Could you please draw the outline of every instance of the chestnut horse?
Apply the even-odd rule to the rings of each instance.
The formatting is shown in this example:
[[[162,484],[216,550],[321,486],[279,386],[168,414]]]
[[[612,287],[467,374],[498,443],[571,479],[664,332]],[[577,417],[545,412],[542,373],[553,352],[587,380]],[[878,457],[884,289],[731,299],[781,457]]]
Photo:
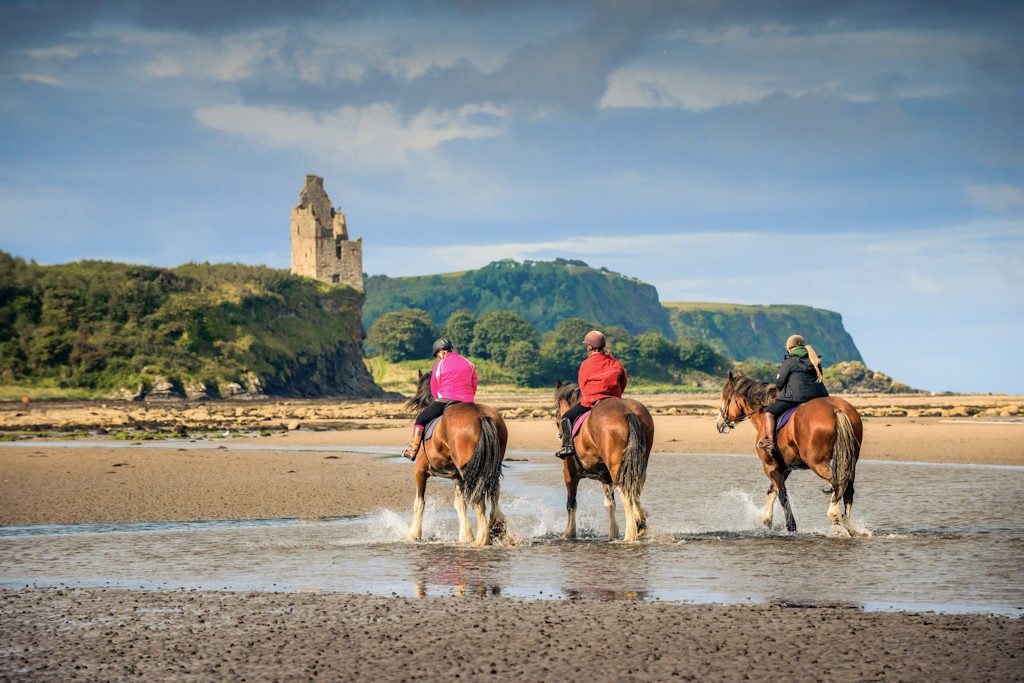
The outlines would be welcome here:
[[[858,412],[845,400],[835,397],[823,397],[813,399],[799,406],[775,437],[776,447],[774,452],[756,449],[771,484],[761,522],[771,529],[775,499],[779,500],[785,512],[787,531],[797,531],[785,484],[786,480],[794,469],[809,469],[831,484],[831,498],[827,515],[834,527],[848,535],[862,535],[851,527],[849,520],[853,504],[855,471],[862,441],[862,422]],[[722,403],[716,422],[719,433],[734,428],[736,423],[749,419],[760,434],[764,427],[764,409],[773,402],[778,391],[774,384],[762,382],[730,372],[722,393]],[[845,505],[842,509],[838,503],[841,499]]]
[[[644,405],[632,399],[606,398],[595,405],[573,441],[578,456],[564,458],[563,475],[567,491],[568,524],[563,538],[576,538],[576,494],[580,478],[598,479],[604,486],[605,506],[609,514],[609,541],[619,536],[615,516],[614,487],[619,489],[626,519],[625,541],[637,540],[646,530],[646,512],[640,503],[649,456],[653,444],[654,426],[652,417]],[[559,423],[564,412],[580,401],[581,391],[575,383],[558,381],[556,385],[555,398],[557,419]]]
[[[431,475],[452,479],[456,490],[454,505],[459,517],[459,541],[485,545],[505,534],[506,520],[499,506],[502,465],[508,438],[507,428],[500,414],[492,407],[477,403],[455,403],[446,409],[428,441],[424,440],[414,463],[417,492],[414,504],[414,515],[409,534],[410,540],[421,540],[426,481]],[[420,372],[416,396],[407,401],[406,408],[421,410],[433,400],[430,391],[430,374]],[[466,512],[467,504],[472,505],[477,515],[477,531],[474,539]],[[487,502],[491,505],[489,518],[484,515]]]

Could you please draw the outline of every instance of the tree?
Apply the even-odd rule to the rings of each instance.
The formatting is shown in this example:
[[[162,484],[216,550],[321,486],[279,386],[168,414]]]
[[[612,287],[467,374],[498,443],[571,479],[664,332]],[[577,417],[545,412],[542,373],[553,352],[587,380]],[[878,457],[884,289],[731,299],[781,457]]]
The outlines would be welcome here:
[[[426,357],[437,334],[434,323],[426,312],[420,309],[407,309],[384,314],[373,323],[367,336],[366,345],[368,349],[377,353],[390,362]]]
[[[482,358],[494,358],[499,360],[503,359],[512,343],[519,341],[537,342],[537,332],[527,321],[518,314],[511,311],[498,310],[485,313],[478,319],[474,328],[473,342],[470,347],[470,354]]]
[[[594,329],[594,325],[590,322],[581,318],[569,318],[562,321],[551,331],[544,334],[540,349],[542,355],[556,379],[567,379],[576,380],[580,363],[586,358],[586,348],[582,342],[587,332]]]
[[[521,386],[534,386],[542,380],[544,375],[544,364],[538,350],[537,344],[532,341],[520,340],[512,343],[509,347],[505,356],[503,365],[514,374],[514,381]]]
[[[679,360],[683,370],[695,370],[708,373],[724,372],[731,365],[728,360],[715,351],[714,347],[705,342],[689,337],[679,342]]]
[[[640,359],[664,368],[676,368],[679,360],[677,347],[665,337],[656,333],[644,333],[636,337],[638,355]]]
[[[444,336],[451,340],[457,350],[461,349],[467,351],[471,348],[474,337],[474,327],[476,323],[476,319],[470,311],[466,309],[460,309],[451,314],[447,320],[444,331]]]

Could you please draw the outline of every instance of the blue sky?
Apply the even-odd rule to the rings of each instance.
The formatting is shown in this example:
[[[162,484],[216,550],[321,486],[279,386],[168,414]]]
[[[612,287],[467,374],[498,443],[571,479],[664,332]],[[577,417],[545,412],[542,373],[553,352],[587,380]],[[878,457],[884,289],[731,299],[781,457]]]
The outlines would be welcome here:
[[[195,260],[289,265],[288,217],[308,172],[321,175],[331,199],[345,212],[352,236],[364,238],[365,271],[395,276],[471,269],[496,259],[578,258],[655,284],[663,300],[806,304],[839,311],[869,366],[916,387],[936,391],[1024,393],[1024,5],[1010,2],[536,2],[237,2],[24,1],[0,2],[0,249],[46,264],[93,258],[172,266]]]

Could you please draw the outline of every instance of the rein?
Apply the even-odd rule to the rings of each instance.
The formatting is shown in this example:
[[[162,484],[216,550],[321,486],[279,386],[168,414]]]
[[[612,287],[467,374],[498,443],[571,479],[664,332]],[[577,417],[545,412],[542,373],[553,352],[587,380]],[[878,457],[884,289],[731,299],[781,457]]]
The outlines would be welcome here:
[[[722,420],[725,426],[733,430],[737,424],[746,420],[759,411],[755,410],[740,416],[734,420],[730,420],[728,417],[734,397],[734,395],[730,394],[728,401],[719,411],[719,416]]]

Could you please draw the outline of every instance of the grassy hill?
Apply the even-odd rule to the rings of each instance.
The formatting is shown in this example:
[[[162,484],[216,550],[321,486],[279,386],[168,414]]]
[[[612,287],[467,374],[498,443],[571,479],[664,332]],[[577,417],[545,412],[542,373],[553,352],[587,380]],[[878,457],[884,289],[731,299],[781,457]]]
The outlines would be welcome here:
[[[715,303],[660,303],[655,287],[604,269],[591,268],[581,261],[557,260],[550,262],[500,260],[475,271],[397,278],[378,275],[367,278],[363,322],[367,329],[384,313],[412,308],[425,310],[440,328],[455,310],[467,309],[476,316],[495,310],[511,310],[525,318],[540,334],[549,331],[566,318],[584,318],[606,328],[620,325],[633,335],[654,331],[676,341],[691,337],[711,344],[721,354],[740,361],[780,361],[786,337],[800,332],[824,357],[826,364],[861,360],[861,356],[837,312],[798,305],[753,306]]]
[[[711,344],[719,353],[740,361],[780,361],[785,352],[785,340],[792,334],[801,334],[823,358],[826,365],[844,361],[862,361],[861,356],[852,338],[843,326],[841,315],[836,312],[799,305],[768,305],[760,306],[718,303],[666,302],[664,306],[669,314],[670,324],[677,338],[691,336]]]
[[[426,310],[438,326],[442,326],[450,315],[460,309],[467,309],[477,316],[490,311],[509,310],[519,314],[541,333],[552,330],[563,320],[574,317],[587,319],[606,327],[621,326],[631,333],[656,332],[672,338],[667,312],[659,302],[656,289],[651,285],[602,269],[594,269],[582,262],[557,259],[552,262],[518,262],[508,259],[494,262],[477,270],[446,274],[393,278],[376,274],[365,280],[366,298],[363,309],[363,323],[367,330],[381,314],[410,308]]]
[[[97,396],[125,388],[132,394],[155,391],[167,396],[277,395],[286,396],[372,396],[381,394],[362,362],[360,312],[363,294],[344,285],[330,285],[262,266],[191,264],[169,269],[96,261],[42,267],[0,251],[0,382],[9,385],[82,388]]]

